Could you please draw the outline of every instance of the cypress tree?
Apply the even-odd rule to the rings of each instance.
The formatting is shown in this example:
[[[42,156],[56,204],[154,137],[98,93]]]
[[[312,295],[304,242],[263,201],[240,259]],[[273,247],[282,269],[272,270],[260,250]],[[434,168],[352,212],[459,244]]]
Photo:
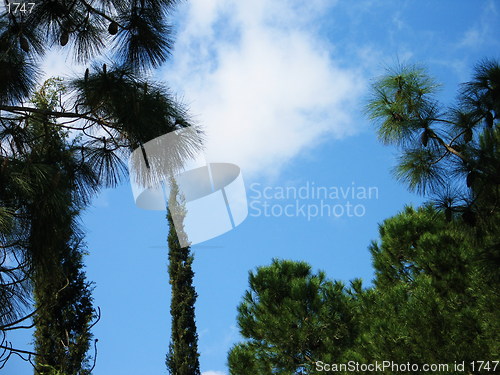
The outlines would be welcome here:
[[[170,311],[172,319],[171,340],[166,360],[167,369],[171,375],[200,375],[199,367],[198,338],[195,321],[195,304],[197,296],[193,284],[194,273],[192,269],[193,258],[189,246],[181,247],[179,237],[186,236],[178,221],[177,229],[174,225],[173,214],[176,218],[183,217],[185,210],[182,198],[179,194],[176,184],[172,181],[172,187],[167,215],[169,227],[168,243],[169,251],[169,264],[168,268],[172,294]]]
[[[91,298],[92,284],[87,281],[83,269],[83,242],[75,222],[79,212],[68,200],[57,205],[50,197],[44,201],[44,194],[40,194],[27,210],[32,219],[30,235],[30,251],[44,259],[38,259],[32,272],[32,281],[36,312],[34,317],[35,329],[35,374],[53,374],[55,370],[66,375],[81,375],[90,373],[87,353],[93,336],[90,331],[95,314]],[[61,183],[60,191],[51,192],[47,195],[56,195],[60,193],[69,200],[71,191],[65,183]],[[68,177],[63,174],[62,178]]]

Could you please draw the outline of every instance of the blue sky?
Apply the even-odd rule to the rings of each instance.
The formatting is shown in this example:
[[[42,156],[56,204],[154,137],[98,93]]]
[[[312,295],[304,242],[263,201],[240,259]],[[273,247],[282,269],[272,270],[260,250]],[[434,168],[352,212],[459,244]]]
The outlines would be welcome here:
[[[234,162],[242,168],[250,204],[255,201],[256,189],[311,185],[327,187],[377,187],[378,197],[369,199],[340,199],[327,202],[335,205],[358,204],[365,208],[362,216],[282,217],[250,216],[236,229],[194,247],[195,286],[199,295],[196,308],[201,368],[204,375],[227,375],[226,358],[229,347],[240,339],[236,323],[236,308],[247,286],[248,271],[270,263],[273,257],[308,261],[315,270],[323,269],[330,278],[345,281],[360,277],[368,286],[373,275],[368,247],[378,236],[378,223],[402,210],[405,204],[419,204],[423,199],[408,192],[390,173],[398,152],[377,142],[373,127],[362,114],[370,82],[387,68],[405,62],[422,64],[443,84],[440,95],[443,102],[450,104],[460,83],[469,79],[474,64],[486,57],[499,59],[500,3],[492,0],[393,1],[263,0],[197,0],[180,4],[175,15],[177,41],[172,60],[156,73],[190,107],[193,118],[207,133],[206,153],[208,161]],[[95,337],[99,339],[96,375],[166,374],[164,359],[168,347],[170,327],[166,237],[168,230],[164,212],[142,210],[135,207],[130,186],[126,183],[116,189],[102,192],[82,218],[88,244],[87,277],[95,283],[95,305],[101,307],[102,319],[94,328]],[[46,76],[82,70],[55,51],[46,60]],[[9,375],[23,375],[32,373],[31,366],[14,357],[2,372]],[[29,333],[9,336],[16,344],[29,346]],[[297,203],[294,199],[266,201],[280,207]],[[300,199],[298,204],[319,205],[316,199]]]

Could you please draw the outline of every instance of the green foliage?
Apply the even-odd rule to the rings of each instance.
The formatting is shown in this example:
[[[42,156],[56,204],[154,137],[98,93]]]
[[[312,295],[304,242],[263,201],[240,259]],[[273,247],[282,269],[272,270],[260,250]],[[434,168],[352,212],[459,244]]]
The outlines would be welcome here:
[[[230,374],[247,375],[269,375],[273,374],[273,362],[268,360],[268,353],[258,345],[254,345],[248,342],[236,344],[232,347],[228,355],[228,362]],[[284,371],[280,373],[285,373]]]
[[[393,144],[404,145],[413,142],[417,130],[427,128],[436,110],[433,96],[436,92],[438,86],[432,78],[427,75],[423,69],[412,66],[402,66],[380,79],[372,86],[372,97],[366,109],[370,119],[380,121],[378,132],[379,137],[385,144]]]
[[[11,33],[2,32],[6,27],[6,23],[3,18],[0,21],[0,105],[5,104],[13,104],[27,98],[33,91],[36,85],[37,79],[39,75],[36,65],[20,48],[18,43],[16,43],[15,36]]]
[[[47,186],[38,186],[33,196],[28,199],[26,210],[30,223],[28,254],[31,258],[32,272],[32,281],[37,312],[35,316],[35,345],[37,373],[46,374],[48,366],[66,374],[85,374],[89,372],[87,353],[93,335],[88,331],[95,314],[92,304],[91,285],[85,279],[82,260],[82,241],[76,222],[77,216],[86,200],[78,199],[78,185],[75,171],[79,168],[79,159],[75,159],[71,144],[67,144],[66,135],[58,128],[44,118],[34,117],[27,127],[34,137],[28,157],[32,162],[43,164],[51,167],[47,173]],[[49,80],[34,97],[33,102],[40,108],[52,109],[56,104],[62,88],[61,80]],[[90,181],[95,184],[95,178]]]
[[[1,317],[8,329],[24,309],[29,299],[27,294],[30,290],[23,284],[28,282],[33,294],[36,310],[33,318],[35,329],[36,372],[40,374],[52,374],[56,370],[66,374],[82,375],[89,373],[87,353],[92,337],[90,327],[95,315],[92,305],[91,284],[86,281],[83,269],[82,256],[84,249],[77,222],[79,212],[88,202],[86,195],[88,190],[92,191],[97,188],[97,181],[94,175],[84,167],[80,158],[81,149],[68,141],[67,134],[53,123],[53,119],[39,112],[25,120],[22,127],[4,128],[2,134],[3,139],[9,141],[11,152],[4,155],[0,178],[4,182],[0,191],[0,202],[4,209],[5,226],[2,230],[2,236],[5,241],[4,254],[18,261],[16,266],[0,270],[0,275],[9,275],[15,272],[14,285],[0,285],[1,296],[13,290],[20,294],[6,297],[6,308],[16,307],[16,313]],[[31,101],[40,109],[52,110],[57,104],[63,87],[61,80],[52,79],[45,83]]]
[[[167,218],[169,226],[168,244],[169,248],[169,264],[168,268],[172,293],[170,310],[172,319],[171,341],[166,359],[167,369],[171,375],[200,375],[199,367],[198,338],[195,321],[195,304],[197,296],[193,284],[194,273],[192,269],[193,256],[191,255],[189,247],[181,247],[178,236],[185,236],[182,229],[178,227],[178,234],[175,229],[172,213],[181,215],[184,209],[182,197],[179,197],[178,189],[174,181],[172,181]]]
[[[497,62],[484,61],[477,68],[474,78],[463,86],[457,107],[443,110],[434,98],[437,86],[423,70],[403,67],[376,82],[373,87],[373,96],[366,109],[370,117],[378,122],[378,134],[383,143],[397,144],[403,150],[395,173],[412,189],[431,196],[434,201],[417,209],[406,207],[404,211],[387,220],[379,227],[380,241],[369,246],[376,274],[371,287],[364,289],[360,280],[353,281],[349,289],[326,280],[324,273],[312,274],[308,265],[302,262],[274,261],[271,266],[258,268],[256,273],[250,273],[250,287],[238,308],[238,324],[245,341],[232,347],[228,357],[230,373],[235,375],[256,374],[315,374],[314,361],[338,364],[353,360],[364,364],[386,361],[402,364],[431,364],[475,361],[479,358],[497,359],[500,352],[500,317],[498,311],[500,304],[500,242],[499,224],[500,129],[497,122],[500,106],[500,68]]]
[[[397,72],[391,72],[373,85],[373,96],[367,107],[367,112],[378,124],[379,138],[385,143],[396,143],[402,150],[396,175],[411,188],[433,199],[430,204],[416,210],[408,207],[401,213],[385,221],[380,228],[381,244],[373,243],[370,249],[373,257],[376,276],[374,287],[358,293],[361,331],[355,350],[366,361],[389,359],[399,362],[422,363],[451,363],[455,361],[471,361],[475,358],[496,358],[499,352],[498,336],[500,320],[495,306],[499,306],[500,254],[498,223],[499,219],[500,131],[498,120],[500,105],[499,87],[500,81],[500,67],[497,61],[484,60],[476,67],[473,79],[462,86],[456,107],[443,108],[433,97],[435,85],[425,72],[411,68],[403,68]]]
[[[487,239],[479,244],[473,231],[458,220],[449,223],[443,214],[427,206],[416,210],[408,207],[401,213],[385,221],[380,228],[381,243],[373,243],[370,249],[373,257],[376,274],[373,287],[358,294],[359,307],[362,312],[359,319],[361,327],[355,350],[368,362],[378,360],[392,360],[399,363],[452,363],[456,361],[471,361],[475,358],[495,358],[498,353],[499,317],[493,306],[499,305],[498,284],[492,284],[488,276],[483,274],[479,256],[482,247],[489,246]]]
[[[54,369],[65,375],[79,375],[90,374],[90,363],[87,355],[93,336],[90,331],[91,322],[97,317],[92,306],[91,284],[86,281],[82,261],[82,250],[79,243],[69,244],[70,248],[62,249],[59,260],[51,266],[53,274],[50,278],[46,275],[42,278],[38,277],[34,283],[36,305],[39,309],[35,317],[36,326],[35,337],[35,346],[37,369],[38,374],[52,374]]]
[[[120,134],[129,140],[129,147],[136,148],[140,144],[179,128],[190,126],[185,109],[171,97],[169,90],[163,85],[142,77],[128,67],[122,67],[115,65],[110,67],[94,64],[91,71],[84,78],[72,80],[69,85],[70,93],[78,100],[78,110],[83,112],[96,114],[103,120],[102,125],[109,125],[111,134]]]
[[[78,253],[81,239],[76,223],[78,214],[100,188],[116,186],[127,173],[123,158],[132,150],[157,137],[191,124],[184,107],[177,102],[165,86],[146,78],[146,74],[166,61],[172,49],[171,29],[168,19],[175,0],[149,0],[77,1],[44,0],[37,1],[31,12],[3,14],[0,20],[0,235],[2,256],[0,260],[0,329],[14,323],[28,303],[29,287],[25,281],[30,280],[35,290],[38,313],[36,346],[42,353],[37,363],[39,371],[75,373],[78,361],[84,368],[84,355],[91,337],[88,333],[91,305],[89,285],[85,283],[80,259],[72,251]],[[39,75],[40,57],[56,44],[73,54],[75,60],[81,63],[104,57],[113,59],[108,70],[107,64],[95,63],[80,77],[67,82],[52,80],[34,94]],[[202,146],[198,130],[193,130],[197,137],[186,137],[179,142],[172,161],[177,167]],[[79,328],[68,328],[69,320],[76,319],[76,311],[80,311]],[[189,277],[190,267],[178,274],[182,285]],[[19,262],[14,267],[4,267],[12,258]],[[66,354],[62,353],[60,342],[66,347]],[[56,320],[53,325],[48,318],[52,315]],[[76,279],[67,282],[69,273]],[[73,268],[64,266],[69,261]],[[181,294],[190,290],[181,288]]]
[[[364,290],[360,280],[353,281],[347,290],[341,284],[328,281],[323,273],[312,274],[309,266],[302,262],[282,261],[274,260],[271,266],[260,267],[249,276],[250,287],[238,308],[238,324],[242,335],[246,340],[233,346],[228,355],[229,372],[234,375],[257,374],[315,374],[315,360],[327,363],[346,363],[353,360],[364,364],[386,361],[403,364],[470,362],[478,358],[498,358],[500,322],[498,312],[499,299],[498,267],[493,274],[485,272],[485,264],[484,251],[495,245],[499,234],[478,237],[476,229],[465,224],[458,218],[448,221],[445,214],[428,205],[417,209],[406,207],[404,211],[385,221],[380,227],[380,240],[370,246],[375,272],[373,286]]]
[[[328,281],[323,271],[313,275],[310,266],[303,262],[284,261],[274,260],[270,266],[257,268],[256,273],[250,272],[249,279],[250,289],[246,292],[238,309],[238,324],[242,335],[247,341],[232,348],[229,354],[229,366],[231,374],[244,374],[248,373],[265,374],[277,373],[290,374],[310,373],[315,361],[338,361],[354,339],[355,328],[351,306],[351,299],[341,283]]]
[[[437,86],[434,81],[424,70],[413,67],[403,67],[390,72],[372,85],[372,96],[366,107],[367,115],[376,122],[379,138],[384,143],[398,145],[401,149],[399,164],[395,171],[398,178],[407,184],[410,190],[426,195],[434,195],[437,207],[446,210],[451,214],[463,214],[465,221],[472,225],[482,221],[488,221],[492,213],[498,214],[500,199],[500,169],[499,132],[498,119],[500,115],[500,65],[494,60],[484,60],[477,66],[472,80],[464,84],[459,93],[457,104],[446,108],[434,99]]]
[[[57,0],[37,1],[30,14],[10,13],[0,23],[0,129],[8,129],[10,138],[16,136],[22,144],[23,123],[34,117],[50,119],[62,129],[78,133],[78,144],[81,148],[81,158],[93,171],[102,186],[114,187],[126,173],[123,156],[150,140],[182,127],[191,126],[185,109],[172,96],[166,87],[147,78],[146,74],[151,67],[157,67],[166,60],[170,53],[172,42],[168,19],[175,1],[140,0],[92,1],[79,0],[69,3]],[[51,103],[36,103],[39,98],[31,99],[35,107],[25,105],[32,95],[38,79],[37,69],[39,58],[51,44],[60,44],[73,51],[78,61],[88,63],[91,57],[97,59],[102,48],[109,47],[113,53],[109,70],[106,64],[93,62],[83,75],[65,83],[58,81],[57,97]],[[199,137],[179,152],[184,155],[200,148]],[[12,151],[0,148],[0,156],[12,155]]]
[[[485,120],[487,126],[492,127],[494,119],[498,119],[500,112],[500,67],[497,61],[489,60],[483,60],[476,67],[472,81],[464,85],[461,92],[461,103],[474,115]],[[490,116],[487,114],[494,115]]]
[[[89,1],[81,0],[70,2],[45,0],[37,2],[30,12],[3,14],[0,26],[0,53],[10,54],[17,52],[34,61],[56,44],[72,52],[75,60],[81,63],[100,55],[104,48],[109,48],[115,60],[136,70],[146,70],[160,65],[168,58],[172,49],[171,29],[168,18],[175,1],[150,0],[146,1],[131,0],[99,1]]]

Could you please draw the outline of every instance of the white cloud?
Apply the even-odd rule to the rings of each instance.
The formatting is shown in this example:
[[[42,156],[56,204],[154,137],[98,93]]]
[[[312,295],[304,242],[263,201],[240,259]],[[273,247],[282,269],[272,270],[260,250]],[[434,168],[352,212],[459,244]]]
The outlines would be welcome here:
[[[343,68],[333,55],[334,47],[315,34],[315,22],[330,4],[323,0],[316,0],[305,3],[297,0],[274,2],[262,0],[246,1],[224,0],[193,0],[187,6],[183,28],[178,33],[173,65],[165,75],[166,81],[174,86],[176,92],[182,93],[196,119],[207,131],[207,153],[209,160],[235,162],[243,168],[245,174],[254,173],[274,174],[284,164],[304,150],[329,137],[340,138],[356,133],[357,127],[350,115],[364,89],[364,81],[358,69]]]
[[[79,74],[82,75],[84,71],[90,64],[79,64],[74,61],[68,49],[62,48],[56,46],[49,50],[45,55],[41,65],[41,73],[42,71],[41,83],[52,77],[61,77],[63,78],[72,77]]]
[[[460,43],[461,48],[462,47],[474,47],[481,43],[483,39],[483,35],[485,34],[485,30],[484,29],[476,28],[472,28],[468,30],[467,30],[464,35]]]
[[[465,31],[461,39],[458,44],[458,47],[465,48],[471,48],[480,46],[481,44],[493,41],[497,41],[497,32],[493,31],[497,29],[496,23],[495,25],[498,12],[494,1],[488,1],[487,3],[483,4],[482,13],[479,20],[476,21],[474,26]]]
[[[402,17],[401,11],[397,11],[394,15],[393,14],[392,21],[398,31],[401,31],[406,25]]]
[[[219,371],[208,371],[201,373],[201,375],[226,375],[226,373]]]

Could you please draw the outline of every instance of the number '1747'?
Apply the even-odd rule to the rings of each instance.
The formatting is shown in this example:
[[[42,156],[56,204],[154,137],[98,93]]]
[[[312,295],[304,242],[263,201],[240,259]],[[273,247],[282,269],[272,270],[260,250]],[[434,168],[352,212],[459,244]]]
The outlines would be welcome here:
[[[7,3],[6,6],[8,13],[31,13],[35,5],[35,3],[15,2],[11,3]]]

